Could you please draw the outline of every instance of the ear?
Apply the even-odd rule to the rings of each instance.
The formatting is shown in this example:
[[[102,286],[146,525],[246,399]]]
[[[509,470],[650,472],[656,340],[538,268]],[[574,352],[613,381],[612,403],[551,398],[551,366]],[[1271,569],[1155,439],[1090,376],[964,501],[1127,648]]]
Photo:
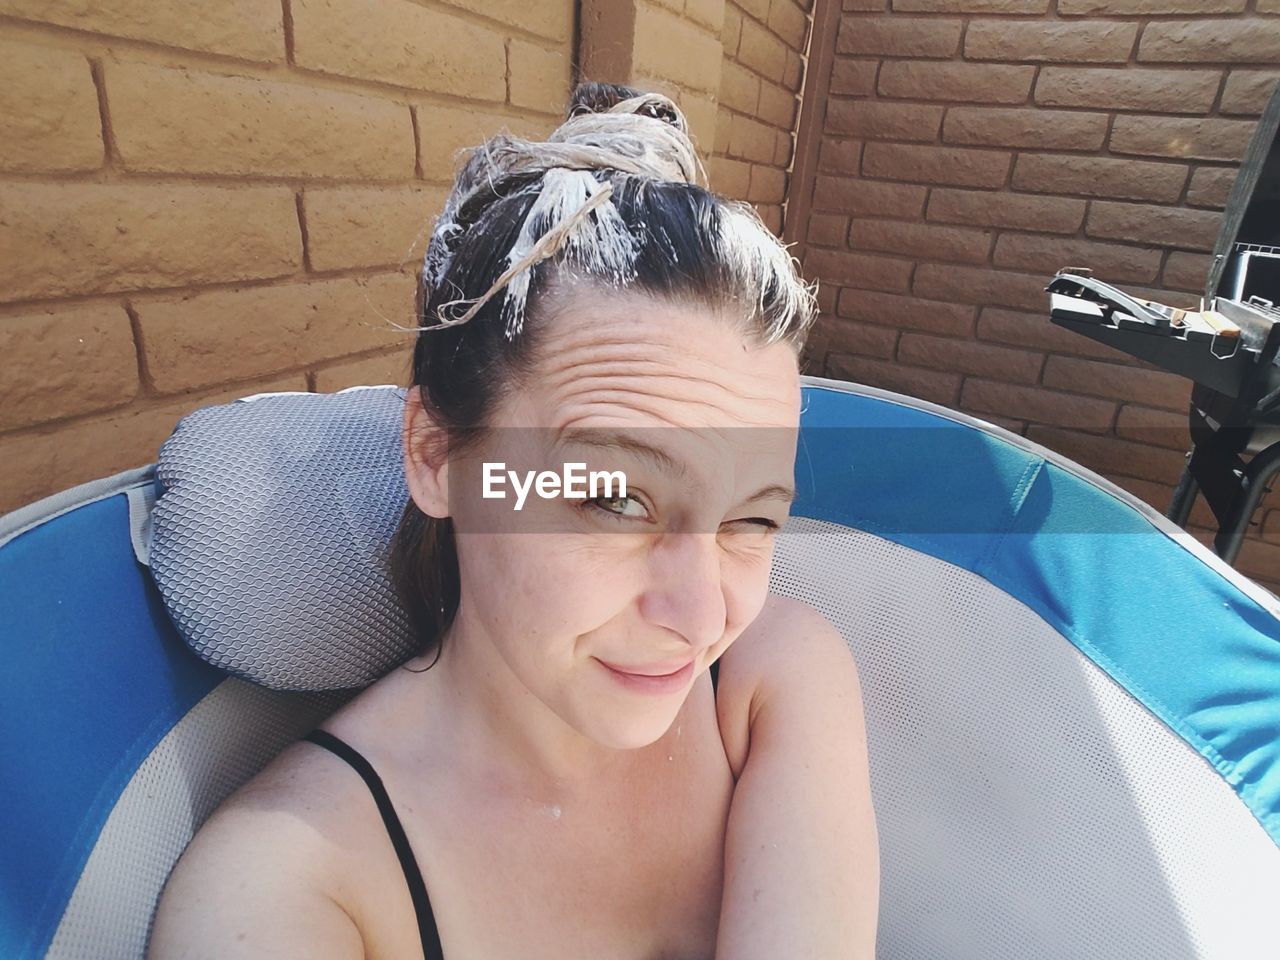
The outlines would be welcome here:
[[[402,434],[405,474],[410,495],[417,507],[430,517],[441,518],[450,516],[448,493],[448,454],[447,431],[436,423],[423,405],[421,386],[415,385],[409,389],[405,403]]]

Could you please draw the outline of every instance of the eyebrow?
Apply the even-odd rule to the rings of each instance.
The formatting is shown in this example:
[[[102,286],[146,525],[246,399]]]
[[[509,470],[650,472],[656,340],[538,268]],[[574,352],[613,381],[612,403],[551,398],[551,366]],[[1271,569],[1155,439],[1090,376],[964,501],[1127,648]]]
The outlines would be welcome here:
[[[629,435],[623,431],[579,428],[570,428],[562,432],[557,444],[572,444],[607,450],[622,450],[642,459],[648,460],[660,470],[673,475],[677,479],[686,482],[690,481],[691,472],[686,464],[661,448]],[[769,484],[744,499],[743,503],[767,500],[779,501],[790,505],[796,497],[796,490],[789,485]]]

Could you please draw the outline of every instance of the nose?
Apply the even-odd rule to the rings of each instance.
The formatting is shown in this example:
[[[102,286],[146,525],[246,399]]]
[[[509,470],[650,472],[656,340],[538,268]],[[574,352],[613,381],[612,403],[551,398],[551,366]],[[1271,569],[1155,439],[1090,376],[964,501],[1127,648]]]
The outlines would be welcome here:
[[[662,537],[651,558],[652,585],[641,597],[641,613],[647,621],[669,629],[680,635],[694,649],[688,652],[695,655],[720,640],[726,630],[727,612],[722,579],[720,548],[716,533],[672,532]]]

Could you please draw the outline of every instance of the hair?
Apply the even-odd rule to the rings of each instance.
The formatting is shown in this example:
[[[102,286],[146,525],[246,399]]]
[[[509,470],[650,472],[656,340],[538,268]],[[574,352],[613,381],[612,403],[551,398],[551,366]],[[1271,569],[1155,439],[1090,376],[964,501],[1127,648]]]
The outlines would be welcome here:
[[[679,108],[665,96],[618,85],[587,82],[575,87],[562,125],[543,143],[500,133],[470,152],[436,225],[424,259],[417,301],[418,331],[407,403],[419,401],[446,436],[450,454],[467,452],[483,439],[490,416],[535,370],[543,331],[559,294],[573,282],[586,281],[682,305],[706,306],[737,325],[744,337],[761,346],[785,341],[799,354],[817,313],[815,289],[798,275],[796,262],[748,204],[717,195],[696,181],[706,179]],[[459,607],[461,586],[452,518],[427,517],[410,497],[391,544],[387,566],[423,655],[440,644]]]

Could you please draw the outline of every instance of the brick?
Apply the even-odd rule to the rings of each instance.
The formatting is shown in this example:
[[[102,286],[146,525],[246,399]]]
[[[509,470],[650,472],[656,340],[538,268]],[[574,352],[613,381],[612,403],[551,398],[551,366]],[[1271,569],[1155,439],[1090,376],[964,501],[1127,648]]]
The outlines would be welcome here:
[[[134,303],[145,343],[148,369],[157,392],[166,393],[191,389],[234,379],[247,379],[371,349],[401,346],[410,335],[391,328],[388,318],[409,318],[413,312],[414,282],[409,274],[393,273],[364,278],[348,278],[200,293],[177,299],[142,301]]]
[[[722,67],[719,101],[724,106],[751,115],[755,115],[760,99],[761,81],[757,75],[731,60],[725,60]]]
[[[1186,203],[1191,206],[1223,209],[1236,180],[1237,168],[1201,167],[1194,170],[1187,192]]]
[[[745,116],[733,115],[728,150],[729,155],[759,163],[770,163],[774,160],[777,143],[773,128]]]
[[[1179,413],[1126,403],[1121,407],[1114,431],[1119,436],[1143,443],[1186,452],[1191,446],[1188,414]]]
[[[1148,244],[1155,247],[1171,247],[1190,250],[1213,250],[1222,217],[1216,212],[1137,204],[1097,201],[1092,204],[1085,227],[1085,233],[1089,236]]]
[[[781,205],[757,205],[757,210],[765,226],[776,236],[781,236],[783,222],[782,209]]]
[[[0,14],[62,26],[97,34],[103,34],[258,61],[284,61],[285,51],[282,9],[279,0],[225,0],[200,6],[199,16],[193,16],[189,0],[117,0],[107,3],[90,0],[0,0]]]
[[[784,69],[783,84],[786,88],[800,95],[804,68],[804,61],[797,52],[788,50],[787,61]]]
[[[828,315],[834,311],[836,300],[839,290],[839,288],[829,285],[818,285],[817,296],[821,314]]]
[[[883,143],[867,143],[863,158],[863,172],[868,176],[888,179],[957,186],[994,187],[1002,185],[1006,180],[1010,165],[1010,153],[960,148],[947,148],[931,146],[913,146]]]
[[[367,385],[407,385],[412,378],[412,347],[403,347],[392,351],[365,358],[322,367],[315,372],[315,392],[320,393],[334,392],[352,386]]]
[[[433,219],[443,208],[447,192],[442,188],[407,187],[387,188],[338,187],[334,188],[309,188],[302,194],[308,265],[311,270],[322,271],[360,267],[401,266],[421,258],[433,226]]]
[[[915,61],[892,61],[882,64],[878,84],[878,93],[888,97],[996,104],[1018,104],[1028,101],[1035,75],[1035,67],[1029,66],[954,62],[938,63]]]
[[[920,296],[932,299],[978,305],[996,305],[1028,310],[1048,310],[1048,294],[1043,291],[1050,276],[1006,272],[989,268],[946,264],[921,263],[916,270],[913,283],[913,292]]]
[[[899,57],[952,58],[959,50],[963,22],[955,19],[946,20],[895,16],[886,17],[842,16],[835,49],[838,54],[887,55]]]
[[[1034,383],[1038,377],[1044,358],[1043,354],[1002,347],[979,341],[904,332],[898,346],[898,360],[919,366],[940,369],[981,377],[997,377],[1006,382]],[[1022,411],[1009,410],[1005,412],[1022,414]]]
[[[1021,154],[1014,167],[1012,183],[1015,189],[1058,194],[1077,194],[1085,196],[1172,202],[1178,198],[1187,179],[1186,165],[1112,158]]]
[[[686,0],[684,7],[686,15],[695,22],[708,29],[719,34],[725,21],[726,9],[726,0]],[[563,6],[570,7],[568,2]]]
[[[217,393],[185,397],[158,405],[153,402],[132,405],[122,410],[75,423],[5,437],[5,469],[0,472],[0,513],[88,481],[155,462],[161,443],[170,435],[182,416],[199,408],[229,401],[258,392],[307,389],[301,374],[264,383],[244,384]]]
[[[416,108],[420,166],[426,179],[452,183],[458,169],[465,161],[465,153],[503,130],[522,136],[529,136],[531,132],[514,119],[497,114],[430,103],[419,103]]]
[[[827,129],[833,132],[859,136],[865,139],[882,139],[919,142],[933,142],[937,140],[945,109],[939,106],[920,104],[904,104],[875,100],[833,100],[827,106]]]
[[[1102,433],[1109,429],[1116,410],[1116,403],[1036,387],[986,379],[968,378],[962,390],[960,402],[967,410],[1016,416],[1033,423],[1047,424],[1095,433]],[[1004,376],[1002,372],[997,371],[995,375]]]
[[[775,135],[775,145],[773,159],[775,165],[786,168],[791,166],[794,141],[794,134],[790,131],[777,131]]]
[[[891,292],[905,292],[908,288],[912,265],[911,261],[869,254],[815,249],[808,252],[805,261],[805,275],[819,278],[826,283],[856,286],[861,288]]]
[[[770,5],[770,0],[733,0],[734,3],[757,20],[763,23],[767,18]]]
[[[633,71],[651,73],[684,87],[714,94],[718,90],[723,52],[718,38],[694,26],[676,14],[650,4],[636,3],[636,12],[633,53]],[[744,50],[740,47],[740,58],[745,60]]]
[[[846,173],[856,175],[860,169],[862,145],[861,141],[823,139],[819,153],[819,170],[832,173]]]
[[[803,49],[809,30],[809,23],[805,12],[791,0],[773,0],[769,9],[768,27],[793,49]]]
[[[1129,60],[1137,33],[1137,24],[1112,21],[1097,21],[1086,23],[992,20],[971,22],[965,35],[964,54],[966,58],[981,60],[1009,60],[1074,63],[1122,63]]]
[[[824,213],[813,213],[810,218],[807,230],[807,239],[809,243],[829,247],[843,247],[847,239],[849,220],[847,216]]]
[[[823,352],[829,353],[848,354],[892,360],[900,331],[889,327],[836,317],[826,317],[821,326]]]
[[[1280,31],[1263,29],[1255,20],[1229,20],[1158,21],[1147,24],[1138,48],[1137,59],[1141,62],[1203,63],[1252,63],[1273,64],[1280,60]]]
[[[714,149],[714,141],[719,105],[713,98],[686,91],[678,103],[688,122],[690,139],[700,156],[708,154]],[[548,130],[546,135],[539,136],[538,140],[545,140],[552,130]]]
[[[749,190],[747,199],[754,203],[780,203],[785,199],[787,182],[787,171],[769,166],[752,166]]]
[[[1191,292],[1202,292],[1205,287],[1213,257],[1206,254],[1199,254],[1176,251],[1169,256],[1162,273],[1161,281],[1164,286]]]
[[[241,186],[222,188],[165,184],[131,185],[88,183],[0,183],[0,262],[7,264],[0,300],[16,300],[273,277],[295,272],[301,265],[301,242],[293,190],[281,187]]]
[[[726,2],[723,26],[721,32],[721,39],[726,57],[736,57],[740,45],[742,28],[744,19],[742,13],[735,4]]]
[[[1029,426],[1027,433],[1028,438],[1090,469],[1103,474],[1117,473],[1171,486],[1182,472],[1183,456],[1173,451],[1144,445],[1108,436],[1099,436],[1047,426]]]
[[[572,39],[575,10],[574,0],[540,0],[534,4],[526,0],[487,0],[481,8],[471,0],[444,0],[468,12],[479,12],[485,17],[506,25],[516,27],[547,38],[567,43]]]
[[[455,94],[464,90],[469,98],[498,102],[506,101],[505,37],[500,31],[406,0],[385,0],[376,4],[357,0],[293,0],[293,58],[297,66],[330,74],[382,82],[410,89]]]
[[[1154,16],[1184,14],[1204,15],[1242,12],[1247,0],[1059,0],[1058,13],[1064,16],[1085,16],[1092,15],[1115,16]]]
[[[742,162],[724,157],[710,157],[706,163],[712,189],[719,194],[737,199],[745,199],[750,183],[750,165]]]
[[[877,60],[855,60],[843,58],[836,58],[829,81],[829,93],[833,95],[845,95],[868,96],[874,92],[877,73],[880,65]]]
[[[1109,149],[1113,153],[1210,160],[1241,160],[1256,125],[1252,121],[1198,118],[1139,117],[1117,116],[1110,138]]]
[[[1081,264],[1091,267],[1099,277],[1105,277],[1112,282],[1153,282],[1159,271],[1162,254],[1161,250],[1076,239],[1027,234],[1003,233],[997,242],[992,263],[998,267],[1043,271],[1051,275],[1066,265]]]
[[[1226,114],[1256,116],[1262,113],[1280,81],[1280,73],[1274,70],[1266,71],[1246,71],[1232,70],[1225,85],[1220,106],[1220,112]]]
[[[1076,233],[1083,223],[1086,201],[1063,198],[1009,193],[938,188],[931,191],[928,208],[928,218],[935,221],[989,227],[1007,227],[1063,234]]]
[[[1051,356],[1046,366],[1043,379],[1044,385],[1119,400],[1140,402],[1147,405],[1181,411],[1187,410],[1192,382],[1161,370],[1145,370],[1126,364],[1101,363],[1090,360]]]
[[[788,50],[784,43],[762,26],[750,18],[743,21],[741,41],[738,50],[738,58],[741,63],[769,80],[780,82],[784,79]],[[688,53],[682,45],[670,44],[673,56],[687,57]]]
[[[982,340],[1056,353],[1114,360],[1127,359],[1127,355],[1116,349],[1052,323],[1046,310],[1039,313],[1027,313],[985,306],[980,312],[977,324],[977,337]]]
[[[559,116],[564,114],[570,91],[570,61],[563,49],[551,49],[513,37],[508,48],[510,102],[515,106]]]
[[[1047,13],[1051,0],[894,0],[893,8],[896,13],[916,12],[921,13],[944,13],[953,14],[976,13],[1017,14],[1030,15]]]
[[[81,54],[19,42],[0,41],[0,170],[20,172],[73,172],[97,169],[103,165],[104,150],[97,94],[88,62]]]
[[[961,377],[953,373],[911,367],[900,363],[870,358],[832,354],[827,360],[827,376],[834,378],[867,385],[948,406],[953,406],[959,393]]]
[[[1263,15],[1280,15],[1280,0],[1256,0],[1254,11]]]
[[[1096,151],[1101,147],[1106,136],[1109,120],[1107,114],[1052,110],[969,107],[953,107],[948,110],[943,130],[943,140],[948,143],[1001,146],[1040,149]]]
[[[889,183],[877,181],[818,176],[814,196],[821,198],[823,209],[829,212],[840,212],[863,216],[884,216],[908,219],[918,217],[923,210],[927,191],[923,186]]]
[[[0,317],[0,430],[9,430],[123,405],[138,393],[139,377],[130,319],[121,304],[107,303]]]
[[[926,300],[918,297],[848,288],[840,293],[838,309],[840,316],[903,329],[929,332],[952,336],[968,336],[973,329],[975,308],[967,305]]]
[[[843,0],[842,9],[846,11],[869,12],[881,12],[885,11],[888,5],[888,0]]]
[[[243,77],[229,77],[130,63],[109,63],[105,70],[114,139],[123,165],[130,171],[384,179],[413,178],[415,165],[412,119],[406,105],[349,93]]]
[[[898,254],[912,258],[971,263],[982,263],[987,260],[992,236],[991,232],[961,227],[956,227],[878,219],[854,219],[849,234],[850,247]]]
[[[1040,105],[1179,113],[1208,112],[1217,94],[1221,78],[1219,71],[1199,70],[1174,70],[1139,68],[1102,68],[1045,66],[1041,71],[1035,87],[1035,100]]]
[[[770,83],[762,83],[758,114],[761,119],[777,127],[789,130],[793,127],[796,115],[797,101],[793,93]]]

